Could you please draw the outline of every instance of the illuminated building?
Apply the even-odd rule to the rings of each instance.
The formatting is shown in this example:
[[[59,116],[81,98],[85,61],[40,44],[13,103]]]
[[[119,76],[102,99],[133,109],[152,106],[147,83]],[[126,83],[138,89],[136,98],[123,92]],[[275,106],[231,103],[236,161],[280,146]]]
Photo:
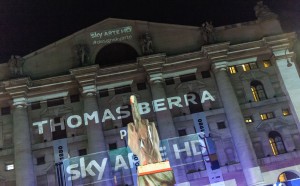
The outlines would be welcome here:
[[[120,148],[126,146],[125,141],[120,139],[119,131],[131,121],[129,117],[121,117],[131,110],[128,106],[130,94],[135,94],[141,103],[193,94],[198,105],[184,105],[182,100],[176,107],[173,100],[172,108],[159,112],[150,112],[142,116],[156,123],[161,140],[195,134],[192,113],[204,110],[212,138],[216,146],[217,157],[225,184],[238,185],[263,185],[300,177],[300,138],[298,122],[300,117],[299,80],[293,47],[296,37],[295,33],[283,33],[279,22],[274,14],[267,9],[258,5],[256,9],[257,20],[250,22],[212,28],[209,22],[200,27],[186,26],[117,19],[108,19],[71,35],[23,57],[13,56],[9,62],[0,65],[0,104],[1,108],[0,125],[0,186],[23,185],[58,185],[56,157],[67,152],[55,152],[55,140],[66,139],[69,158]],[[199,167],[186,165],[182,171],[186,173],[176,177],[178,183],[196,185],[206,185],[210,184],[205,166]],[[84,113],[92,113],[98,111],[100,124],[91,123],[94,119],[89,119],[88,125],[85,124]],[[111,181],[119,185],[132,184],[132,180],[120,176],[111,177]],[[180,154],[183,162],[193,163],[186,150],[181,147]],[[201,94],[207,90],[215,99],[200,103]],[[158,107],[171,107],[165,104]]]

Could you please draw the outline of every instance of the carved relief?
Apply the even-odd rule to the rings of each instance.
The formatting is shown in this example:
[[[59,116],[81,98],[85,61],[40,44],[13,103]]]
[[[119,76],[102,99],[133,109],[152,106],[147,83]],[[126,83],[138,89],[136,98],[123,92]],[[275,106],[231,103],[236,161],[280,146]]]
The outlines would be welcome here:
[[[79,61],[81,66],[86,66],[90,64],[90,51],[88,45],[84,44],[78,44],[76,47],[76,51],[77,57]]]
[[[20,77],[24,76],[23,70],[23,66],[25,61],[21,56],[11,55],[11,57],[9,61],[8,60],[8,64],[11,76],[14,77]]]
[[[153,51],[152,39],[149,33],[146,33],[142,36],[141,41],[142,53],[145,55],[153,54],[154,50]]]

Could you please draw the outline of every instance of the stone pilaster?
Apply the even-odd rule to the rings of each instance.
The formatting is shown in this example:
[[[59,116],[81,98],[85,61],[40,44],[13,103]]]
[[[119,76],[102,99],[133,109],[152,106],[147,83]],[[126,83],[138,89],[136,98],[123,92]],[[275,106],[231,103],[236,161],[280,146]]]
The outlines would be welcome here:
[[[26,104],[26,98],[22,97],[20,98],[14,98],[13,101],[14,110],[13,111],[13,130],[14,152],[14,162],[16,178],[16,186],[36,186],[36,176],[34,170],[33,160],[31,146],[30,128],[29,126],[27,109]]]
[[[297,69],[295,62],[292,57],[293,53],[288,51],[287,49],[283,50],[274,52],[275,58],[276,56],[276,61],[275,61],[279,79],[282,85],[284,93],[289,99],[289,104],[298,128],[298,131],[300,131],[300,97],[299,99],[300,89],[299,85],[300,83],[299,72]]]
[[[252,143],[249,134],[247,130],[241,110],[233,88],[226,70],[227,63],[225,62],[213,63],[213,68],[221,98],[224,108],[232,138],[244,173],[245,178],[247,182],[248,186],[264,185],[263,183],[263,179],[260,168],[257,162],[257,158],[253,149]]]

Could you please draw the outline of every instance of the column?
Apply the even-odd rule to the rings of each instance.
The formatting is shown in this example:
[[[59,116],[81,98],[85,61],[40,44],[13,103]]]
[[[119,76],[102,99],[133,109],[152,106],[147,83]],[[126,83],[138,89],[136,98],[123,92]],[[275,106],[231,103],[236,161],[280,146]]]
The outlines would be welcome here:
[[[110,162],[106,147],[104,135],[102,127],[101,118],[99,114],[98,99],[97,101],[96,86],[92,85],[87,86],[83,87],[83,92],[84,114],[92,115],[96,117],[88,121],[87,129],[88,149],[88,153],[91,158],[92,159],[97,161],[100,166],[106,157],[107,160],[101,180],[98,180],[98,175],[93,176],[92,180],[94,186],[108,186],[113,185],[112,175]],[[95,116],[93,113],[97,113]]]
[[[83,90],[84,113],[85,114],[92,115],[95,110],[98,114],[97,115],[97,119],[99,119],[99,123],[96,123],[96,119],[90,120],[88,120],[88,124],[86,127],[87,131],[88,145],[88,153],[95,153],[103,151],[106,151],[106,145],[102,128],[101,120],[100,119],[98,103],[96,95],[96,90],[95,86],[91,85],[93,86],[84,87]]]
[[[158,109],[156,113],[155,111],[160,137],[161,140],[174,137],[177,136],[171,113],[167,105],[166,99],[166,95],[163,82],[162,73],[157,73],[159,74],[151,74],[149,78],[152,96],[153,101],[157,100],[157,105],[164,104],[164,106],[159,106],[157,107]]]
[[[258,165],[257,160],[248,131],[247,130],[241,110],[233,88],[226,70],[227,62],[220,62],[218,63],[214,63],[213,66],[214,71],[216,80],[227,119],[232,138],[241,164],[246,181],[248,186],[253,186],[264,185],[262,176],[260,168]]]
[[[14,151],[14,162],[16,178],[16,186],[36,186],[36,176],[34,170],[33,160],[31,146],[31,140],[29,124],[28,119],[28,115],[26,105],[26,98],[15,98],[13,101],[14,110],[13,111],[13,129]]]

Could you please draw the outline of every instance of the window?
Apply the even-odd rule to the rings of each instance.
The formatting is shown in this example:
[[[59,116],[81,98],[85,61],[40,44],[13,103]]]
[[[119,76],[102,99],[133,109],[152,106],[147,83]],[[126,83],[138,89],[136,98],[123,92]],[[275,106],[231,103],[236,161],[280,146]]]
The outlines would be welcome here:
[[[112,150],[117,149],[117,143],[113,143],[109,144],[109,150]]]
[[[211,77],[210,71],[203,71],[201,72],[202,78],[207,78]]]
[[[270,143],[273,154],[276,155],[286,153],[286,150],[281,136],[278,132],[274,131],[271,131],[269,134],[269,143]]]
[[[251,116],[246,117],[244,119],[245,123],[252,123],[253,121]]]
[[[256,62],[251,62],[253,63],[249,63],[250,67],[250,69],[257,69],[258,67]]]
[[[183,75],[180,76],[180,81],[182,82],[186,82],[196,80],[196,76],[193,72],[193,74],[189,74]]]
[[[56,117],[55,119],[54,117],[54,125],[55,131],[52,132],[52,136],[53,140],[55,140],[62,139],[67,137],[66,129],[65,128],[63,119],[62,122],[60,117]],[[62,129],[63,128],[65,129]]]
[[[179,136],[183,136],[187,135],[186,129],[182,129],[178,130],[178,132]]]
[[[44,156],[42,157],[38,157],[37,160],[37,165],[40,165],[45,164],[45,157]]]
[[[264,67],[267,68],[271,66],[271,62],[268,60],[266,60],[262,62]]]
[[[243,70],[244,71],[250,71],[250,65],[248,64],[243,64],[241,65]]]
[[[186,95],[187,100],[191,100],[190,101],[188,106],[191,114],[201,112],[203,112],[203,108],[201,102],[201,100],[199,94],[198,94],[194,92],[191,92]]]
[[[127,127],[128,123],[133,122],[133,118],[132,113],[131,105],[123,105],[120,110],[122,121],[122,127]],[[130,114],[128,117],[124,117],[122,116],[127,114],[125,113]]]
[[[14,164],[12,163],[8,163],[6,164],[5,165],[5,170],[7,171],[14,170]]]
[[[170,85],[175,84],[175,82],[173,78],[171,77],[169,78],[165,78],[165,81],[166,85]]]
[[[36,110],[41,108],[40,102],[38,101],[36,102],[32,102],[31,105],[31,110]]]
[[[298,179],[300,178],[296,173],[290,171],[286,171],[282,173],[279,175],[279,176],[277,181],[279,182],[283,182],[291,180]]]
[[[217,125],[218,129],[222,129],[226,128],[225,122],[223,121],[219,122],[217,122]]]
[[[109,96],[109,94],[108,89],[103,89],[99,91],[99,94],[100,98]]]
[[[131,87],[129,85],[125,85],[127,86],[115,87],[115,94],[121,94],[131,92]]]
[[[144,90],[148,87],[146,87],[146,83],[137,83],[137,89],[140,90]]]
[[[274,118],[274,114],[271,112],[267,112],[269,113],[264,113],[260,114],[260,116],[262,120],[266,120],[269,119]]]
[[[61,105],[65,104],[64,103],[64,99],[62,98],[58,98],[54,99],[51,99],[47,100],[47,106],[50,107]]]
[[[253,97],[254,101],[256,102],[267,99],[264,88],[261,82],[254,80],[256,81],[252,81],[251,84],[250,84]]]
[[[237,73],[237,70],[235,66],[231,66],[229,67],[228,68],[228,69],[230,73],[230,74],[234,74]]]
[[[288,109],[282,109],[282,112],[283,116],[287,116],[290,115],[290,110]]]
[[[1,110],[1,115],[9,115],[10,113],[10,107],[2,107]]]
[[[79,94],[75,94],[77,95],[70,95],[70,99],[71,103],[78,102],[80,101],[80,97]]]
[[[81,149],[79,150],[78,151],[78,155],[81,156],[87,155],[87,150],[85,149]]]

